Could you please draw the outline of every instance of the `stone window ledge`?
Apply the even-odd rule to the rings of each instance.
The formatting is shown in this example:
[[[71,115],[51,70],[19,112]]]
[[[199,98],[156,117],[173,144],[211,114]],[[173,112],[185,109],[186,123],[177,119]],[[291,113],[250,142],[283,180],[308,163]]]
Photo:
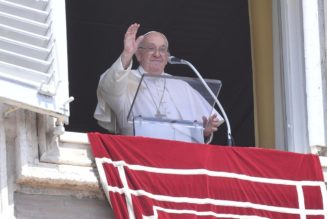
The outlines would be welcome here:
[[[24,187],[30,187],[43,189],[59,189],[83,192],[87,196],[104,196],[99,183],[97,171],[95,167],[94,160],[89,144],[86,133],[79,133],[67,132],[60,137],[53,135],[54,124],[51,117],[37,114],[27,111],[21,110],[16,111],[16,131],[15,135],[16,153],[16,172],[17,176],[16,180],[21,189]]]

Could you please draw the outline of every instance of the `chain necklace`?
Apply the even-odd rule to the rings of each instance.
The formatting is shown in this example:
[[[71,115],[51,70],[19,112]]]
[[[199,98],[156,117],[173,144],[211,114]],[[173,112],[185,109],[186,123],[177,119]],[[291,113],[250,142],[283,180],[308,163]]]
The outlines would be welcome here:
[[[147,88],[148,91],[152,100],[152,101],[154,104],[156,108],[156,112],[155,117],[159,118],[163,118],[167,116],[166,115],[161,113],[160,111],[160,107],[163,101],[164,96],[166,88],[166,79],[164,79],[164,84],[163,91],[161,95],[160,100],[158,106],[157,104],[146,81],[144,77],[143,79],[144,83]],[[139,68],[137,69],[140,75],[142,76],[142,74],[139,69]]]

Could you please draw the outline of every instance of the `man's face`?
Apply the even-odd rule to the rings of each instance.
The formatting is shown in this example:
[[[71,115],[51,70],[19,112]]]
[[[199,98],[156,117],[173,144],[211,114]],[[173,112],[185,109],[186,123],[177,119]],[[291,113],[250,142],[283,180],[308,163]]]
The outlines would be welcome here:
[[[158,75],[165,71],[164,70],[164,69],[168,61],[168,55],[169,57],[168,48],[168,43],[165,37],[161,34],[157,32],[152,32],[145,36],[143,40],[140,44],[138,50],[136,54],[137,59],[142,67],[143,67],[145,71],[152,75]]]

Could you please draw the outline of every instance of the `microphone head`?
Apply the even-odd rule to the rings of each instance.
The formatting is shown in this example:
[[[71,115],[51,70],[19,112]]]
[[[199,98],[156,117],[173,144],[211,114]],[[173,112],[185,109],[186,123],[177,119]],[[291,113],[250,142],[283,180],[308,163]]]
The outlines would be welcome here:
[[[182,59],[178,58],[174,56],[170,56],[168,59],[168,63],[173,64],[182,64]]]

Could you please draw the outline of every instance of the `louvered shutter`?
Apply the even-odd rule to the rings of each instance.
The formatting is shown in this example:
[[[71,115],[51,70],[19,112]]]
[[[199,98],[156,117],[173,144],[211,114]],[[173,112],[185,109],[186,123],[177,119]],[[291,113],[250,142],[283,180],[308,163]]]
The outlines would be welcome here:
[[[9,104],[15,107],[28,109],[37,112],[50,115],[67,121],[69,114],[68,78],[67,55],[66,28],[65,0],[0,0],[0,102]]]

